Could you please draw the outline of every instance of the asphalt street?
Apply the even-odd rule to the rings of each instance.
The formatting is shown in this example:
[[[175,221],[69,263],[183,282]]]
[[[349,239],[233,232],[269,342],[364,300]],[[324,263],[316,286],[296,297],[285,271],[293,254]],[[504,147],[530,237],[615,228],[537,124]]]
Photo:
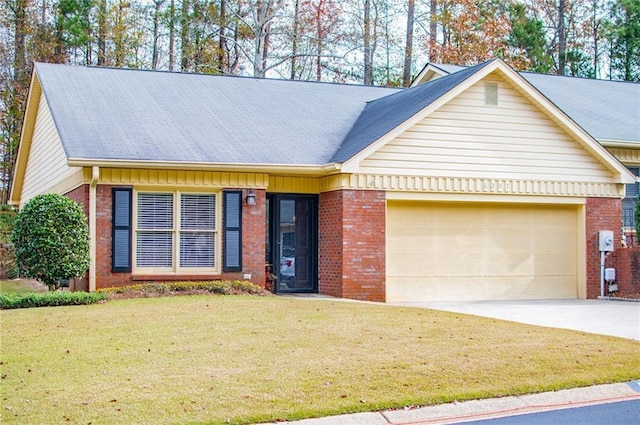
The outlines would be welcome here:
[[[621,425],[638,425],[640,422],[640,400],[631,400],[627,401],[572,408],[542,412],[469,422],[464,422],[465,424],[490,425],[553,425],[564,424],[569,425],[573,424],[588,425],[606,425],[610,424]]]

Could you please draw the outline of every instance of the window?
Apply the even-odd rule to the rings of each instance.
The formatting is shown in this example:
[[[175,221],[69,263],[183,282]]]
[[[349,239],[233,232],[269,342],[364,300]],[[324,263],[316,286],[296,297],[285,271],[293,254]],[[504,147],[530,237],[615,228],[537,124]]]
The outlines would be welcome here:
[[[144,193],[138,192],[136,200],[136,257],[135,264],[138,269],[153,269],[153,271],[213,271],[216,267],[216,243],[217,235],[216,212],[216,194],[185,194],[178,192],[165,193],[155,192]]]
[[[623,200],[622,211],[623,215],[622,220],[623,228],[627,230],[635,230],[635,223],[634,214],[637,201],[639,195],[640,183],[636,182],[636,183],[626,185],[626,195]],[[628,168],[636,176],[640,176],[640,167]]]

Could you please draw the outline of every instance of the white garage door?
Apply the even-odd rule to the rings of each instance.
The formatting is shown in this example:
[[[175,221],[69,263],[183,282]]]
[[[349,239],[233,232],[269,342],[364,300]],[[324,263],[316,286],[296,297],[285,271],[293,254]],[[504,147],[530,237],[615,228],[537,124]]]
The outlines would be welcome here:
[[[559,206],[484,204],[437,203],[389,201],[387,215],[387,302],[464,300],[559,299],[578,298],[578,257],[577,252],[578,230],[578,208],[574,206]]]

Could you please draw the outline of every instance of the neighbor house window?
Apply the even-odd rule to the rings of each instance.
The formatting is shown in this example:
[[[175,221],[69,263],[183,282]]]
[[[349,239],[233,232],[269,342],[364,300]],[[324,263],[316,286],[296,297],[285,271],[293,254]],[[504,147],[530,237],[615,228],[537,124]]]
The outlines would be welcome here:
[[[626,185],[626,195],[623,201],[622,209],[623,215],[622,219],[623,227],[627,230],[635,230],[635,223],[634,214],[637,201],[639,194],[639,189],[640,183],[636,182],[636,183]],[[640,167],[633,167],[629,170],[636,176],[640,176]]]
[[[215,270],[217,266],[216,258],[217,254],[216,246],[217,234],[216,194],[193,194],[177,192],[138,192],[136,199],[136,242],[135,263],[137,269],[147,269],[151,271],[171,271],[182,272],[205,271],[210,272]]]

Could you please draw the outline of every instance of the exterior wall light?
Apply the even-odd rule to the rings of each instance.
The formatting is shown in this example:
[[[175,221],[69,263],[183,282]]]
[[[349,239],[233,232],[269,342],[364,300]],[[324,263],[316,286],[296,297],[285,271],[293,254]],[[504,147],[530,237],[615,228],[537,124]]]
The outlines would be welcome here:
[[[246,201],[247,205],[256,205],[256,196],[253,189],[251,188],[247,194],[246,197]]]

